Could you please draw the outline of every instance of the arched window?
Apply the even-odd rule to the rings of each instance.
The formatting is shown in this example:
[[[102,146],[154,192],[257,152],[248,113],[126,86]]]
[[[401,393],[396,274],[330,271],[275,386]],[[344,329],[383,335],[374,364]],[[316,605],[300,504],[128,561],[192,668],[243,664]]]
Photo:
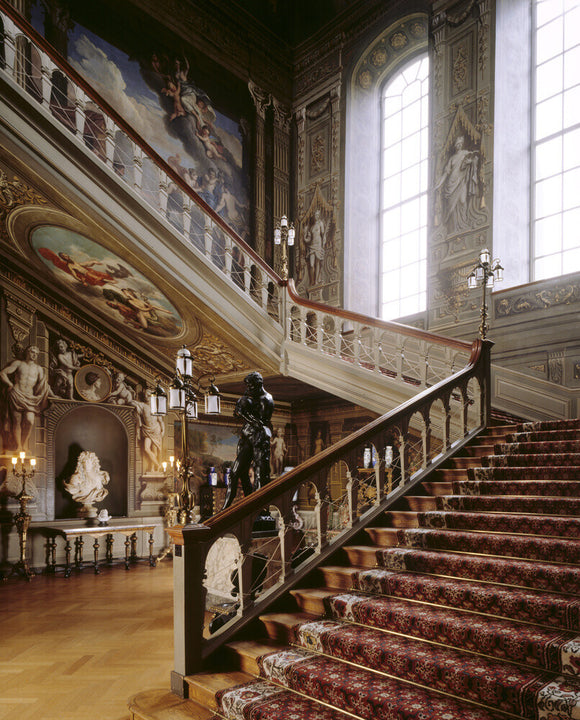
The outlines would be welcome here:
[[[420,196],[427,189],[428,42],[428,16],[424,13],[416,13],[399,19],[364,44],[350,70],[350,81],[348,85],[345,142],[344,307],[364,314],[394,318],[413,314],[426,304],[425,253],[427,208]],[[387,295],[395,286],[404,292],[403,297]]]
[[[395,319],[426,310],[427,207],[428,173],[429,61],[426,53],[409,62],[384,84],[381,101],[381,118],[382,122],[381,145],[380,231],[381,257],[380,313],[381,319]]]
[[[540,280],[580,270],[580,131],[580,3],[557,0],[538,0],[534,3],[533,74],[534,110],[532,120],[532,219],[533,256],[532,280]]]

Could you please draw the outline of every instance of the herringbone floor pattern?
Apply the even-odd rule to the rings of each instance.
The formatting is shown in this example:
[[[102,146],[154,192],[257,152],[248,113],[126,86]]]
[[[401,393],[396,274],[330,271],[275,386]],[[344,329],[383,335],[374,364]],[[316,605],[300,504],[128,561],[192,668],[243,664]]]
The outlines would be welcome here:
[[[172,610],[172,568],[170,558],[154,569],[145,564],[133,568],[128,572],[121,567],[105,568],[98,577],[88,570],[67,580],[60,575],[56,577],[36,576],[30,583],[13,578],[0,584],[0,720],[128,720],[127,699],[144,688],[168,686],[173,663]]]

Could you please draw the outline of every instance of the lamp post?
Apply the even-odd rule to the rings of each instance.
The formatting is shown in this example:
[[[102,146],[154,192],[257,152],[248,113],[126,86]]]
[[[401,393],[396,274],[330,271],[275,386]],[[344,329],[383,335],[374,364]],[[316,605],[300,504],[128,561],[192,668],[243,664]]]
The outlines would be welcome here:
[[[181,458],[176,460],[176,466],[181,485],[178,496],[179,505],[178,518],[180,524],[191,524],[193,520],[194,499],[190,484],[193,475],[191,458],[189,456],[187,422],[198,418],[198,393],[203,393],[205,397],[205,414],[219,414],[221,410],[220,392],[213,382],[215,378],[211,377],[208,385],[203,389],[200,382],[206,374],[202,374],[197,380],[193,375],[193,359],[188,348],[184,345],[177,353],[175,373],[169,389],[169,401],[166,393],[159,380],[150,397],[151,414],[158,416],[165,416],[168,410],[174,410],[179,414],[181,422]]]
[[[475,289],[481,283],[483,293],[481,309],[481,322],[479,328],[479,333],[482,340],[485,340],[489,329],[488,318],[488,309],[486,295],[487,288],[493,288],[495,283],[503,280],[503,268],[498,258],[491,260],[491,256],[488,249],[482,249],[480,253],[478,263],[472,270],[467,279],[468,289]]]
[[[274,229],[274,241],[275,245],[282,246],[282,280],[288,280],[288,248],[294,245],[295,239],[295,229],[292,222],[289,224],[287,216],[283,215]]]

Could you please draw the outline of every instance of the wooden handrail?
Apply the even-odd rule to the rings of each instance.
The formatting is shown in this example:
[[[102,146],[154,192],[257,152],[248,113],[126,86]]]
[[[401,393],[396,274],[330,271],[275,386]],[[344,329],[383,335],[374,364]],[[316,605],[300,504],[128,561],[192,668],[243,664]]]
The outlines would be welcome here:
[[[443,345],[466,351],[470,350],[471,343],[457,339],[444,336],[392,321],[387,321],[365,315],[352,311],[332,307],[316,301],[305,299],[298,295],[294,281],[289,279],[287,285],[290,299],[297,304],[310,309],[334,315],[344,320],[360,323],[362,325],[370,326],[403,334],[436,344]]]
[[[455,386],[463,377],[467,376],[480,360],[484,346],[484,342],[477,338],[471,345],[471,354],[467,365],[452,376],[421,392],[393,410],[388,412],[304,462],[227,509],[220,511],[200,524],[187,526],[173,530],[175,537],[174,542],[183,543],[187,537],[188,541],[194,541],[203,536],[204,540],[210,540],[223,534],[228,528],[237,523],[245,516],[256,513],[269,504],[274,504],[275,498],[285,492],[298,487],[310,476],[333,463],[351,448],[355,447],[374,435],[385,424],[392,425],[409,412],[410,408],[420,407],[424,403],[441,394],[446,388]]]

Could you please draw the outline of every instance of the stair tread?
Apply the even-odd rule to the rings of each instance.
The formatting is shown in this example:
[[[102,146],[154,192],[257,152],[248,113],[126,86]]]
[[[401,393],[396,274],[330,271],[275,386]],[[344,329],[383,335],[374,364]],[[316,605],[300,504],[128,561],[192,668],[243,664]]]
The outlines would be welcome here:
[[[160,720],[164,718],[171,720],[210,720],[215,717],[214,711],[190,699],[182,699],[175,694],[163,689],[154,689],[138,693],[128,700],[128,708],[134,720]]]

